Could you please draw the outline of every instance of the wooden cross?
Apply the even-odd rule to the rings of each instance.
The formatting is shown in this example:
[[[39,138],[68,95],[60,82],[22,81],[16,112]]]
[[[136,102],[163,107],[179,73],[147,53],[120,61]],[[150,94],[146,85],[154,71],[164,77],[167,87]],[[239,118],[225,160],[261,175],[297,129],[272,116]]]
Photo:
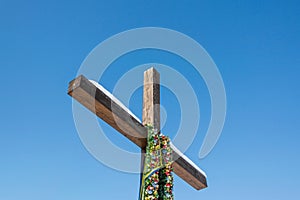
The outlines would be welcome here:
[[[143,108],[143,123],[139,122],[129,111],[129,110],[119,103],[120,102],[112,97],[112,95],[108,95],[104,88],[98,86],[91,81],[81,75],[70,82],[68,89],[68,94],[103,120],[141,148],[142,158],[141,165],[143,170],[144,159],[143,154],[144,156],[147,140],[147,129],[144,124],[151,124],[155,129],[160,130],[160,75],[153,67],[144,72]],[[202,189],[207,187],[206,174],[190,160],[174,147],[172,147],[176,159],[173,165],[174,172],[180,177],[193,187],[198,190]]]

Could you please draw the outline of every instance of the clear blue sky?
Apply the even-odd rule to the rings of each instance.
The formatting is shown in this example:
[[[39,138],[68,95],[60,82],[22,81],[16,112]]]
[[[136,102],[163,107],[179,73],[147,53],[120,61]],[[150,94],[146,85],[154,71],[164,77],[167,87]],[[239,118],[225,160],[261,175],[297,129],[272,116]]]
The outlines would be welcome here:
[[[198,153],[209,118],[209,98],[203,81],[198,88],[200,97],[208,100],[203,101],[203,128],[186,154],[207,172],[209,187],[202,191],[196,191],[177,177],[175,181],[175,200],[193,199],[264,200],[299,199],[300,173],[299,148],[300,134],[300,89],[300,48],[300,3],[296,1],[257,1],[155,1],[32,1],[0,0],[0,65],[1,72],[0,137],[0,200],[62,200],[137,199],[139,175],[118,172],[102,165],[89,154],[81,143],[76,131],[72,116],[71,98],[66,94],[68,82],[75,77],[80,65],[89,52],[100,42],[115,34],[128,29],[147,26],[155,26],[169,28],[185,33],[200,43],[210,54],[218,66],[226,87],[228,104],[226,123],[220,140],[209,156],[202,160],[198,160]],[[145,62],[159,62],[171,65],[179,69],[194,85],[197,80],[188,73],[188,68],[176,66],[177,60],[168,55],[150,51],[127,55],[109,68],[103,83],[108,89],[112,88],[117,78],[132,67]],[[141,114],[141,90],[135,93],[131,101],[130,107],[140,118]],[[171,93],[165,90],[162,101],[166,106],[176,109],[176,102],[168,104],[166,98],[174,99]],[[166,124],[165,131],[176,127],[177,118],[171,118]],[[115,140],[134,148],[126,139],[116,136]]]

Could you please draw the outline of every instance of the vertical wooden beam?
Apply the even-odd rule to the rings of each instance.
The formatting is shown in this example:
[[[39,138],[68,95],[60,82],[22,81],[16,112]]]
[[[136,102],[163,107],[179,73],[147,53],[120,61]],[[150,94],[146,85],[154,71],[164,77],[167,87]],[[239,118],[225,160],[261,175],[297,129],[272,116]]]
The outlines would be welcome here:
[[[152,125],[155,130],[156,128],[159,132],[160,130],[160,75],[153,67],[144,72],[144,79],[143,100],[143,113],[142,120],[144,125],[148,124]]]
[[[143,125],[149,125],[153,126],[153,128],[160,132],[160,74],[152,67],[144,72],[144,78],[143,99],[143,106],[142,121]],[[140,183],[140,187],[142,182],[144,165],[146,149],[141,149],[141,166]],[[140,189],[141,191],[141,186]]]

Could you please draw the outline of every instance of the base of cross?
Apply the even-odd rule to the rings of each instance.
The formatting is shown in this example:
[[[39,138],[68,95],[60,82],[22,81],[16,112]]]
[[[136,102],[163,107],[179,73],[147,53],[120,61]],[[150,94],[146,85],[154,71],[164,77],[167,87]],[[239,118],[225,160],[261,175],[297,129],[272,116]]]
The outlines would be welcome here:
[[[172,164],[173,160],[172,155],[172,150],[170,146],[170,142],[169,138],[159,133],[151,126],[147,126],[148,132],[146,152],[143,174],[140,189],[140,200],[173,200],[173,185]]]

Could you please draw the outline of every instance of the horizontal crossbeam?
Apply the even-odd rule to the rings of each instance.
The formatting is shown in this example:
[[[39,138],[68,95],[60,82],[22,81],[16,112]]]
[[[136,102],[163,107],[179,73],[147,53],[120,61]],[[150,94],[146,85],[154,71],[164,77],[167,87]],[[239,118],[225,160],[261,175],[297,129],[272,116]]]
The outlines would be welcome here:
[[[68,94],[103,120],[122,134],[138,146],[143,149],[145,149],[147,141],[146,140],[147,130],[145,126],[140,122],[125,108],[115,99],[110,95],[102,88],[98,87],[86,78],[81,75],[69,83]],[[193,187],[198,190],[202,189],[207,187],[206,177],[203,171],[200,169],[191,161],[179,151],[174,147],[173,148],[175,154],[174,156],[176,159],[173,165],[174,172],[180,177]]]

